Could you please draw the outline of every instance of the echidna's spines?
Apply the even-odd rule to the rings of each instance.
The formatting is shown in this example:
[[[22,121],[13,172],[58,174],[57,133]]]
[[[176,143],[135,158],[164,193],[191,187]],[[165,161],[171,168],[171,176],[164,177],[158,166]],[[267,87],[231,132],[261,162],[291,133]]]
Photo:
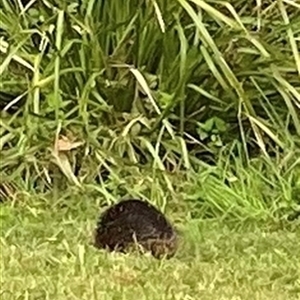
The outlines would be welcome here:
[[[174,229],[162,213],[151,204],[137,199],[130,199],[128,200],[123,200],[107,209],[101,216],[97,224],[95,235],[95,246],[99,248],[106,248],[113,250],[125,252],[127,248],[136,243],[142,246],[145,250],[150,251],[155,257],[159,257],[165,254],[171,256],[175,253],[177,246],[177,235]]]

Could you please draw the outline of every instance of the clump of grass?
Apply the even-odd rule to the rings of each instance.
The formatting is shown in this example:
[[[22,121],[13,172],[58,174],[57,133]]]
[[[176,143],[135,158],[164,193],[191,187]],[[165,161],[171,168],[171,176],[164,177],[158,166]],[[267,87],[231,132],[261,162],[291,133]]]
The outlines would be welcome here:
[[[1,151],[0,188],[1,199],[24,200],[28,195],[39,193],[60,201],[70,192],[94,197],[101,195],[106,203],[114,203],[121,197],[128,195],[147,199],[163,208],[171,207],[176,212],[190,210],[190,214],[199,217],[226,217],[234,219],[286,217],[299,203],[299,78],[299,53],[297,46],[299,5],[290,1],[263,4],[240,1],[228,2],[179,1],[167,4],[162,1],[127,3],[100,1],[67,2],[63,1],[4,1],[1,5],[0,59],[1,93],[0,147]]]

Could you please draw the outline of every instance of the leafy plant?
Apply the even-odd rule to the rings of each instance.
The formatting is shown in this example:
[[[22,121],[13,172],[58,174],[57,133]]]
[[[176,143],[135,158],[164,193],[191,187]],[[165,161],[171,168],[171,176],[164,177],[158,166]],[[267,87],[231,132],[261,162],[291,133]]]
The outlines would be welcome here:
[[[73,185],[82,190],[91,185],[97,191],[97,183],[113,179],[116,186],[123,184],[125,176],[131,176],[132,169],[146,170],[163,181],[170,192],[175,193],[167,172],[177,172],[211,168],[205,162],[220,169],[223,160],[235,166],[235,156],[239,156],[243,167],[251,168],[259,156],[265,168],[290,165],[284,176],[292,176],[299,164],[300,106],[300,64],[298,36],[300,25],[300,6],[294,1],[264,2],[261,6],[255,2],[243,1],[224,2],[193,0],[180,0],[170,3],[161,0],[143,1],[57,1],[53,0],[31,1],[14,1],[2,0],[0,18],[1,132],[1,178],[6,184],[27,190],[38,189],[43,192]],[[66,151],[55,149],[54,144],[69,133],[80,146]],[[100,190],[107,197],[105,189]]]

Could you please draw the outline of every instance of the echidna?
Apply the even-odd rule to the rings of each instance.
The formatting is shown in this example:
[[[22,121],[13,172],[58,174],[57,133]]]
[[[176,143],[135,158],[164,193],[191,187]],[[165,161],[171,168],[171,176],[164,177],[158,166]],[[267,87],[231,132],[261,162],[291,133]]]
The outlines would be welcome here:
[[[123,200],[107,209],[101,216],[95,232],[95,247],[100,248],[105,248],[111,251],[116,251],[125,252],[133,246],[137,245],[141,246],[143,250],[150,251],[154,257],[159,258],[163,257],[170,258],[175,254],[177,247],[177,235],[174,229],[162,213],[149,203],[136,199],[130,199],[128,200]]]

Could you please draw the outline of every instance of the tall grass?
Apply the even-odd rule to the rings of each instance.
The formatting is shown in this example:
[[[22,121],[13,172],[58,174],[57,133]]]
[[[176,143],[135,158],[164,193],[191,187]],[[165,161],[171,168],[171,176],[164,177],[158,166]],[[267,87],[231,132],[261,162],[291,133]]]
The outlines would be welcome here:
[[[125,193],[161,198],[176,195],[178,188],[170,172],[181,178],[181,171],[185,181],[202,182],[198,187],[205,195],[207,204],[215,214],[226,211],[236,205],[242,210],[248,207],[255,212],[270,208],[270,202],[287,205],[298,201],[295,191],[299,190],[300,76],[299,36],[300,32],[300,5],[295,1],[284,0],[259,2],[237,0],[229,2],[218,1],[180,0],[169,3],[162,1],[38,1],[2,0],[0,13],[1,137],[1,170],[2,194],[12,196],[16,190],[60,190],[69,184],[99,192],[112,201],[115,196],[110,191],[125,185]],[[228,181],[238,182],[236,190],[231,188],[228,195],[221,198],[219,193],[215,194],[215,184],[224,186],[225,195]],[[264,200],[252,190],[263,189],[268,200]],[[203,174],[216,178],[217,182],[207,181]],[[142,176],[148,183],[138,184]]]

